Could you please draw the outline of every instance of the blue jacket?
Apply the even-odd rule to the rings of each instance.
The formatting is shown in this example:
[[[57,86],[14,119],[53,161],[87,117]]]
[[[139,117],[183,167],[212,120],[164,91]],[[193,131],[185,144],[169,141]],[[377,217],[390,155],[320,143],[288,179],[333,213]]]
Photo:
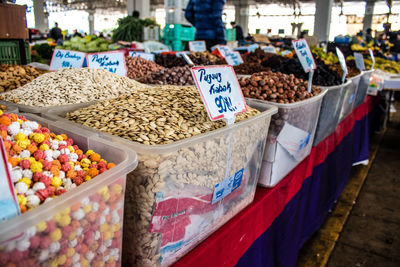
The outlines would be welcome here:
[[[224,5],[226,1],[224,0],[190,0],[186,9],[185,13],[185,17],[196,29],[196,39],[201,40],[225,40],[225,29],[222,20],[222,14]]]

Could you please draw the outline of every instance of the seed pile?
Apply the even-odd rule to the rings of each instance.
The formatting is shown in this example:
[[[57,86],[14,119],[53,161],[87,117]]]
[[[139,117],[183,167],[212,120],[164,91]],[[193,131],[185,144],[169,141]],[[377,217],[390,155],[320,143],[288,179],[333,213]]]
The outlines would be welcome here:
[[[2,94],[1,99],[11,102],[37,107],[46,107],[89,102],[115,98],[119,96],[147,86],[128,78],[100,69],[78,68],[80,69],[68,68],[59,70],[55,72],[47,73],[41,76],[22,87],[12,91]]]
[[[170,85],[193,85],[194,83],[193,78],[190,71],[190,67],[189,66],[185,66],[183,67],[175,67],[168,69],[164,69],[160,71],[151,73],[146,77],[139,80],[141,82],[147,84]]]
[[[148,75],[153,72],[156,72],[161,70],[165,68],[161,66],[152,61],[147,60],[139,57],[132,57],[128,56],[124,58],[126,59],[125,60],[128,71],[127,76],[132,79],[136,79],[147,76]]]
[[[67,119],[133,141],[149,145],[166,144],[220,128],[224,126],[226,122],[220,121],[214,122],[210,121],[199,94],[195,87],[158,86],[137,90],[130,95],[122,96],[119,98],[101,102],[97,104],[67,114]],[[258,113],[258,111],[249,107],[249,112],[237,116],[237,120],[239,121]]]
[[[33,67],[29,66],[10,65],[4,64],[0,64],[0,93],[9,91],[20,87],[30,82],[34,79],[42,74],[44,72],[38,70]]]
[[[301,79],[297,78],[292,74],[283,74],[279,72],[275,73],[270,71],[266,72],[256,73],[249,77],[244,77],[239,79],[239,80],[244,96],[278,103],[293,103],[299,101],[318,95],[321,91],[320,87],[312,86],[311,88],[311,92],[307,92],[308,82]]]

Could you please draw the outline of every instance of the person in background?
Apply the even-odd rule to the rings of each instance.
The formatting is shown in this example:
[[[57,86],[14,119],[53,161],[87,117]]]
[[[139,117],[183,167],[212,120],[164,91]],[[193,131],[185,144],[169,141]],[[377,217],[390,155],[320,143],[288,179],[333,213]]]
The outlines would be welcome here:
[[[56,41],[57,45],[62,45],[63,41],[63,37],[61,29],[58,27],[58,23],[56,22],[54,27],[50,30],[50,37]]]
[[[140,16],[140,12],[136,10],[135,9],[132,13],[132,17],[137,18],[141,17]]]
[[[267,29],[267,37],[272,37],[272,29]]]
[[[390,48],[391,55],[392,54],[396,62],[397,60],[398,62],[398,55],[400,52],[400,32],[396,32],[396,39],[392,40],[392,44],[394,45]]]
[[[73,35],[71,36],[76,37],[81,37],[82,38],[83,37],[82,34],[77,31],[77,29],[74,29],[73,31]]]
[[[219,44],[226,44],[224,23],[223,25],[222,16],[223,8],[226,0],[190,0],[187,7],[185,11],[185,17],[196,29],[195,40],[205,40],[208,51],[212,47]]]
[[[243,45],[244,41],[245,41],[244,39],[243,30],[241,26],[235,23],[237,22],[233,21],[231,23],[232,28],[236,30],[236,40],[238,41],[239,45]]]
[[[370,28],[369,27],[366,31],[365,36],[365,41],[368,45],[371,41],[373,41],[372,33],[372,29]]]

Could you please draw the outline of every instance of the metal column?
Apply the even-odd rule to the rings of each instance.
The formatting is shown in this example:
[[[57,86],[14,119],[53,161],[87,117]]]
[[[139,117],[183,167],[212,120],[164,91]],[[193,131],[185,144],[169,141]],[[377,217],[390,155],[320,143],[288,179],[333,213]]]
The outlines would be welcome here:
[[[331,20],[331,14],[332,10],[333,0],[315,0],[316,6],[315,14],[314,29],[314,35],[318,36],[318,38],[320,42],[324,41],[328,41],[329,37],[330,26]]]

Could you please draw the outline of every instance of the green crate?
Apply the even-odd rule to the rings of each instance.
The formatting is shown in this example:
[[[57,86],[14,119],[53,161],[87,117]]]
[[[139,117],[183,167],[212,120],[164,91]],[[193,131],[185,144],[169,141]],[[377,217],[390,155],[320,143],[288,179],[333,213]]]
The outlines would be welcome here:
[[[18,41],[2,40],[0,40],[0,64],[21,64],[21,59]],[[26,53],[27,63],[31,63],[31,55],[29,47],[29,43],[25,41],[25,49]]]
[[[226,36],[226,41],[236,41],[236,29],[227,29],[225,30]]]
[[[164,40],[171,41],[177,40],[182,41],[193,41],[195,37],[195,29],[193,26],[178,24],[167,24],[165,28],[164,29]]]
[[[165,44],[168,46],[170,46],[173,51],[184,51],[185,49],[186,43],[188,42],[184,41],[176,40],[171,41],[165,40],[164,43]]]

